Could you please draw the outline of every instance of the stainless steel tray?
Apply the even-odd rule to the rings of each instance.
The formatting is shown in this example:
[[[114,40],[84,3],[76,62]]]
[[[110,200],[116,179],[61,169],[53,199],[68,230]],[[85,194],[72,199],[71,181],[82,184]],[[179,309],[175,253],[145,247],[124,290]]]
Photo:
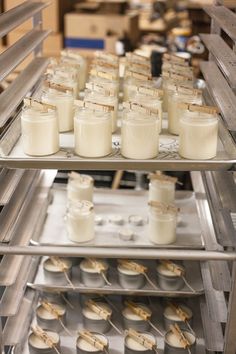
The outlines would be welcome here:
[[[24,154],[22,148],[22,140],[20,136],[21,132],[19,116],[3,137],[0,142],[0,162],[2,166],[21,168],[34,168],[77,169],[85,169],[112,170],[121,169],[125,170],[129,169],[138,170],[185,170],[226,170],[233,169],[236,159],[236,150],[233,139],[228,131],[224,126],[222,122],[220,124],[217,155],[214,159],[208,160],[189,160],[181,158],[178,153],[178,137],[168,134],[166,129],[167,125],[167,120],[163,119],[164,125],[163,133],[160,137],[160,151],[157,158],[146,160],[137,160],[127,159],[121,156],[120,149],[120,133],[113,134],[113,151],[109,156],[101,158],[83,158],[79,157],[74,154],[74,138],[72,132],[68,133],[60,134],[60,151],[54,155],[43,157],[31,157]]]
[[[177,248],[200,249],[204,247],[203,239],[201,235],[201,229],[196,207],[195,194],[189,191],[177,191],[176,196],[176,203],[180,210],[179,222],[177,228],[177,240],[175,244],[160,246],[152,244],[148,239],[148,223],[147,225],[148,215],[148,195],[147,191],[134,191],[99,189],[95,189],[94,197],[95,209],[95,213],[103,218],[105,221],[103,225],[94,227],[96,236],[94,241],[82,245],[74,243],[68,239],[66,229],[65,218],[67,199],[66,190],[66,186],[62,184],[62,187],[57,186],[52,189],[53,197],[52,203],[49,207],[47,216],[42,233],[38,239],[32,239],[31,243],[35,245],[51,245],[55,246],[64,245],[71,245],[82,247],[86,246],[115,247],[135,248],[139,247],[152,248]],[[119,236],[119,232],[124,226],[132,229],[135,235],[133,241],[122,241]],[[129,215],[140,215],[147,221],[143,226],[132,226],[128,221]],[[121,215],[125,219],[125,224],[121,226],[114,225],[109,222],[110,216],[115,214]]]
[[[73,290],[77,292],[84,293],[111,294],[117,294],[151,296],[185,297],[198,296],[204,293],[204,289],[202,281],[200,268],[198,262],[190,262],[184,261],[183,263],[186,268],[186,278],[188,282],[195,291],[192,291],[186,286],[181,290],[173,292],[161,290],[158,286],[154,290],[148,283],[141,289],[136,290],[132,289],[124,289],[119,285],[116,267],[116,261],[110,260],[109,280],[111,281],[112,285],[101,288],[93,288],[85,287],[80,281],[79,266],[74,266],[72,270],[72,282],[74,286],[74,290],[70,285],[56,285],[50,282],[45,278],[42,264],[45,259],[43,256],[33,284],[27,284],[35,289],[42,290],[47,290],[66,291]],[[149,268],[148,274],[151,280],[156,284],[156,273],[155,275],[156,262],[152,260],[147,260],[142,262]]]
[[[74,294],[69,294],[69,299],[74,308],[73,310],[67,306],[67,327],[71,332],[73,336],[70,336],[64,331],[60,333],[62,353],[73,354],[77,351],[75,346],[78,330],[83,328],[80,303],[78,295]],[[197,339],[196,354],[205,354],[205,346],[204,337],[202,329],[202,324],[199,307],[199,303],[197,299],[187,299],[186,303],[193,311],[193,328],[196,334]],[[124,354],[124,340],[123,336],[118,334],[113,328],[106,335],[109,341],[109,353],[114,354]],[[153,299],[149,299],[150,304],[149,305],[153,313],[153,323],[164,332],[163,321],[162,319],[163,309],[160,299]],[[113,304],[117,310],[117,313],[114,309],[114,323],[122,330],[122,320],[120,315],[122,306],[120,297],[109,297],[109,302]],[[158,353],[163,354],[164,342],[162,337],[154,331],[152,330],[153,335],[156,337],[157,341]],[[29,354],[27,340],[23,350],[23,354]],[[31,324],[36,324],[36,319],[34,318]]]

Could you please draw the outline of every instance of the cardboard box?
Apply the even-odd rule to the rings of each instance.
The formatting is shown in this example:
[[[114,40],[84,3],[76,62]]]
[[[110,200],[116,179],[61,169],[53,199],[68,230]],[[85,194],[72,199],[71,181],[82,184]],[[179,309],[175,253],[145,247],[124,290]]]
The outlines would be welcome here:
[[[62,34],[58,33],[56,34],[52,34],[48,37],[46,39],[43,43],[43,53],[48,54],[53,56],[55,55],[59,55],[61,50],[63,47],[63,38]],[[21,38],[28,32],[26,31],[21,31],[15,30],[11,32],[10,32],[7,37],[7,45],[10,46],[12,45]]]
[[[115,53],[116,51],[116,43],[119,37],[115,35],[111,35],[113,36],[106,36],[105,38],[101,39],[91,38],[87,39],[83,38],[65,38],[65,47],[68,48],[75,49],[79,49],[90,56],[93,55],[94,50],[104,50],[111,53]]]
[[[58,32],[63,31],[64,25],[64,14],[72,10],[72,4],[71,6],[72,1],[62,0],[50,0],[50,4],[51,3],[48,7],[44,9],[42,13],[43,29],[50,29],[54,32]],[[26,0],[4,0],[4,7],[5,11],[10,10],[10,9],[19,5],[25,1]],[[32,20],[28,20],[25,22],[16,29],[19,31],[25,31],[31,29],[32,29]]]
[[[139,30],[138,26],[139,16],[136,12],[125,15],[117,15],[87,14],[75,13],[69,13],[65,15],[65,45],[70,47],[70,44],[76,40],[82,44],[83,42],[87,49],[89,44],[90,45],[97,49],[103,49],[100,47],[104,46],[104,40],[108,35],[113,36],[121,36],[126,33],[132,44],[135,45],[139,38]],[[93,44],[92,40],[96,40]]]

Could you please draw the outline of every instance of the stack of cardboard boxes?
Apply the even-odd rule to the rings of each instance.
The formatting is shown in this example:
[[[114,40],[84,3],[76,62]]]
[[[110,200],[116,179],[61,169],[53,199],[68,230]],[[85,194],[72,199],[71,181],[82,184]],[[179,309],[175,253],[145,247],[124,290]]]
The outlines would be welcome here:
[[[90,54],[94,50],[106,50],[110,52],[115,52],[116,43],[118,39],[125,35],[134,47],[138,43],[139,35],[138,21],[139,17],[137,12],[126,12],[128,4],[127,0],[93,0],[92,4],[89,0],[78,0],[77,5],[75,0],[50,0],[50,5],[43,10],[42,17],[43,29],[52,31],[51,35],[44,41],[43,48],[43,54],[46,56],[59,56],[64,45],[67,48],[76,48],[85,54]],[[32,19],[27,21],[8,34],[7,39],[7,46],[11,46],[33,28],[33,24]],[[8,11],[27,0],[4,0],[4,11]],[[17,69],[19,72],[34,58],[32,53]],[[91,11],[91,7],[96,10]]]
[[[64,14],[72,10],[72,0],[50,0],[50,5],[43,10],[42,15],[43,29],[51,29],[52,32],[48,38],[44,41],[43,48],[43,54],[46,56],[58,56],[63,46]],[[32,20],[28,20],[7,35],[7,45],[9,46],[13,44],[22,37],[29,31],[33,28]],[[4,0],[4,11],[10,10],[10,9],[19,5],[26,0]],[[29,58],[21,64],[21,69],[29,62],[30,58]]]
[[[70,48],[76,48],[87,54],[91,53],[94,50],[105,50],[114,53],[117,40],[125,36],[130,41],[131,45],[135,46],[139,38],[139,32],[138,21],[139,17],[137,12],[126,12],[126,8],[128,4],[126,0],[93,0],[93,4],[94,8],[91,11],[90,2],[89,0],[85,3],[79,3],[75,11],[65,15],[65,47]],[[97,2],[97,8],[95,5]]]

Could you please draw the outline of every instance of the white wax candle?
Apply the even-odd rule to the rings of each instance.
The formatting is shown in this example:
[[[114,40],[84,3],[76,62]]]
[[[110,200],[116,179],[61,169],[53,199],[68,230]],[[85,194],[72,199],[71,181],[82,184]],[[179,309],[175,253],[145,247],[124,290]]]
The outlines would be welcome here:
[[[74,98],[72,93],[68,91],[66,92],[62,92],[52,89],[49,90],[43,93],[42,97],[42,101],[56,106],[57,108],[58,119],[59,125],[59,132],[64,132],[68,131],[73,130],[73,126],[74,106]]]
[[[136,341],[132,338],[128,336],[126,336],[125,341],[125,345],[130,349],[136,351],[148,351],[149,349],[144,346]],[[150,334],[144,333],[140,333],[148,339],[154,342],[155,342],[154,336]]]
[[[41,305],[36,310],[38,317],[39,317],[46,320],[51,320],[59,318],[54,314],[55,313],[49,311],[46,309]],[[65,306],[58,304],[54,304],[53,302],[52,306],[59,312],[61,317],[62,316],[65,314],[66,310]]]
[[[67,195],[68,199],[74,201],[84,200],[91,201],[92,203],[93,197],[93,188],[94,180],[91,176],[87,175],[83,175],[77,174],[78,175],[69,176],[69,178],[67,186]]]
[[[73,241],[79,243],[91,241],[95,235],[94,226],[95,228],[94,218],[94,214],[93,205],[91,202],[87,201],[74,202],[72,201],[69,205],[66,219],[66,223],[68,235],[68,238]]]
[[[117,129],[117,124],[118,104],[118,97],[116,96],[110,96],[98,94],[97,92],[93,92],[89,91],[85,93],[85,97],[84,100],[87,101],[95,103],[98,103],[110,106],[114,109],[111,111],[112,127],[112,133],[114,133]]]
[[[87,352],[96,352],[100,351],[100,350],[96,348],[96,347],[89,343],[84,339],[78,336],[77,343],[78,348]],[[93,336],[94,335],[104,343],[105,343],[107,347],[108,344],[108,341],[106,337],[98,334],[94,334],[93,332]]]
[[[183,81],[172,79],[174,78],[169,78],[171,79],[164,79],[162,83],[163,95],[163,111],[166,112],[168,111],[168,107],[169,97],[173,92],[175,90],[173,86],[174,85],[182,85],[188,87],[193,88],[193,80],[183,80]]]
[[[131,229],[125,228],[123,230],[122,228],[119,232],[119,235],[121,239],[127,241],[132,239],[134,235],[133,231]]]
[[[129,307],[125,307],[122,312],[123,317],[124,317],[129,320],[136,321],[143,321],[143,319],[138,315],[133,312]],[[142,304],[137,304],[138,307],[140,307],[151,315],[152,314],[149,308],[146,306]]]
[[[149,185],[149,201],[156,201],[161,202],[167,204],[173,204],[175,201],[175,185],[176,184],[171,181],[164,181],[152,179]]]
[[[35,156],[44,156],[53,154],[59,151],[59,132],[57,116],[57,112],[54,110],[50,110],[47,112],[42,112],[36,108],[30,107],[23,109],[21,117],[21,125],[22,135],[23,149],[25,154]]]
[[[99,225],[103,225],[104,221],[104,220],[101,216],[97,215],[95,217],[95,224],[101,226]]]
[[[78,67],[78,78],[79,90],[84,90],[86,81],[87,81],[87,63],[86,59],[77,52],[76,51],[76,55],[73,54],[75,54],[74,51],[68,50],[63,50],[61,54],[62,55],[61,58],[62,62],[68,63],[72,63],[77,65]]]
[[[142,216],[138,215],[130,215],[129,218],[129,222],[135,226],[139,226],[143,225],[145,220],[144,219]]]
[[[172,92],[168,97],[168,131],[172,134],[179,135],[180,133],[180,119],[182,115],[183,111],[178,107],[178,104],[182,102],[186,103],[197,104],[202,104],[202,97],[200,96],[192,95],[180,94],[177,92],[172,91]]]
[[[183,157],[189,159],[210,159],[215,157],[217,152],[218,123],[218,119],[217,116],[202,113],[194,112],[186,112],[180,120],[180,131],[179,150],[179,154]]]
[[[132,98],[132,102],[137,102],[135,103],[141,104],[146,107],[150,109],[153,109],[158,111],[158,129],[159,133],[161,132],[162,128],[162,121],[163,115],[162,104],[162,100],[155,97],[143,94],[137,93]]]
[[[175,273],[168,269],[162,264],[158,264],[157,269],[157,271],[158,273],[167,277],[176,277],[177,275]],[[178,266],[178,267],[184,270],[184,267],[179,265]]]
[[[170,344],[172,347],[179,348],[184,348],[182,343],[181,343],[179,339],[174,333],[170,331],[170,332],[167,333],[165,339],[169,345]],[[183,333],[188,341],[189,341],[191,345],[194,344],[194,343],[196,339],[194,335],[189,332],[185,331],[183,331]]]
[[[164,317],[172,321],[178,322],[181,321],[180,317],[178,315],[171,306],[166,306],[164,310]],[[189,319],[191,319],[193,315],[191,309],[188,307],[182,304],[180,305],[179,305],[184,312],[188,315]]]
[[[99,85],[103,87],[104,89],[108,91],[112,91],[114,94],[114,96],[118,97],[119,93],[120,85],[118,80],[109,80],[107,79],[94,76],[90,76],[89,81],[90,83],[94,83]]]
[[[89,319],[94,320],[102,320],[103,318],[98,314],[91,310],[89,307],[85,306],[82,310],[82,312],[83,316]],[[111,308],[107,304],[100,302],[98,304],[100,308],[101,308],[108,311],[109,313],[113,313],[112,312]]]
[[[33,347],[39,349],[45,349],[50,348],[48,344],[47,344],[41,339],[39,337],[32,333],[29,337],[29,344]],[[54,332],[50,331],[46,331],[47,334],[52,338],[54,343],[57,344],[58,344],[60,339],[58,334]]]
[[[117,268],[119,272],[125,275],[129,275],[131,276],[135,275],[139,275],[140,273],[136,271],[128,269],[127,269],[121,265],[117,265],[119,266]]]
[[[75,153],[81,156],[86,157],[102,157],[110,154],[112,150],[112,131],[111,116],[110,112],[108,113],[97,111],[83,110],[82,108],[76,115],[74,120],[75,140]]]
[[[159,141],[158,120],[156,116],[145,116],[142,114],[135,112],[127,112],[126,117],[123,117],[122,121],[121,134],[121,152],[123,156],[128,158],[135,159],[150,159],[155,157],[158,155],[159,147]]]
[[[149,237],[150,241],[156,244],[170,244],[175,242],[176,240],[176,231],[177,219],[177,215],[173,213],[164,213],[166,214],[158,213],[154,212],[156,211],[150,210],[149,215]]]
[[[89,260],[85,259],[81,261],[80,265],[80,269],[86,272],[91,273],[98,273],[98,272],[97,268],[94,268]],[[108,270],[108,264],[107,262],[103,260],[99,260],[99,264],[100,263],[104,266],[106,271]]]
[[[43,268],[48,271],[54,273],[62,272],[61,269],[61,268],[54,264],[53,263],[50,258],[49,258],[45,260],[43,264]],[[65,265],[68,270],[72,267],[72,263],[71,262],[69,259],[63,259],[65,258],[61,259]]]
[[[124,223],[124,219],[121,215],[115,214],[116,215],[112,215],[109,217],[109,221],[113,224],[118,225],[122,225]]]
[[[77,77],[74,75],[73,74],[69,75],[68,69],[67,67],[64,71],[62,70],[56,70],[54,74],[51,79],[52,82],[56,84],[63,85],[69,87],[73,90],[73,97],[76,99],[78,96],[78,84]]]

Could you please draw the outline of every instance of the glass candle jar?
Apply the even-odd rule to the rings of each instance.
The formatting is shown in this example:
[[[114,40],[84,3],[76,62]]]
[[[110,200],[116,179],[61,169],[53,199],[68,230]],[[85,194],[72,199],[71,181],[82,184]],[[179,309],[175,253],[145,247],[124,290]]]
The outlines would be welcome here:
[[[61,92],[57,90],[51,89],[48,90],[43,92],[42,97],[42,101],[56,106],[57,107],[57,111],[59,128],[59,132],[64,132],[73,130],[73,126],[74,106],[74,99],[73,92],[71,91]]]
[[[112,96],[100,94],[96,92],[92,91],[86,90],[84,100],[87,101],[106,105],[111,106],[113,110],[111,111],[112,127],[112,133],[114,133],[117,129],[117,122],[118,102],[118,97],[116,96]]]
[[[216,114],[209,114],[198,112],[194,112],[186,111],[180,119],[180,129],[179,150],[179,154],[183,157],[187,159],[204,159],[202,160],[210,159],[215,157],[217,152],[218,123],[218,118]]]
[[[44,156],[53,154],[59,151],[59,129],[58,124],[57,111],[55,110],[42,111],[42,110],[32,107],[28,107],[23,109],[21,117],[21,126],[23,146],[23,150],[25,154],[35,156]]]
[[[93,198],[93,190],[94,180],[91,176],[87,175],[83,175],[76,173],[71,173],[69,176],[67,187],[67,196],[68,200],[73,201],[86,200],[92,202]]]
[[[65,86],[71,88],[73,91],[73,95],[75,99],[78,97],[78,83],[76,77],[72,75],[69,75],[65,70],[64,72],[60,71],[56,71],[54,75],[52,76],[50,80],[51,82],[56,84]]]
[[[176,240],[177,213],[177,211],[171,209],[165,204],[160,203],[160,207],[156,208],[151,206],[149,212],[149,240],[154,243],[160,245],[165,245],[174,243]]]
[[[175,91],[175,86],[178,85],[184,85],[184,86],[192,88],[193,86],[193,80],[186,80],[180,81],[182,80],[176,80],[171,78],[167,79],[168,78],[163,78],[162,84],[163,94],[163,111],[166,112],[168,111],[168,99],[170,94],[174,91]]]
[[[68,237],[71,241],[79,243],[87,242],[93,240],[95,235],[94,226],[95,228],[94,217],[94,213],[93,204],[88,201],[77,201],[79,202],[70,201],[68,207],[66,218],[66,225],[67,229]]]
[[[178,104],[182,102],[201,105],[202,103],[202,96],[200,95],[188,94],[179,93],[178,89],[174,91],[170,91],[170,93],[168,96],[168,131],[172,134],[179,135],[180,129],[180,118],[182,114],[182,110],[178,107]]]
[[[73,64],[74,65],[69,65],[69,63],[64,63],[62,62],[57,65],[53,67],[53,72],[52,76],[55,77],[60,77],[60,80],[65,80],[70,83],[69,84],[68,86],[73,88],[77,98],[79,91],[79,74],[78,67]]]
[[[122,120],[121,133],[121,152],[124,157],[134,159],[149,159],[153,158],[157,156],[159,151],[159,123],[157,115],[146,115],[142,113],[131,111],[125,112]]]
[[[137,87],[141,86],[145,86],[149,88],[154,88],[154,82],[151,80],[140,80],[134,77],[126,77],[123,84],[123,101],[125,102],[130,100],[136,94],[137,88]]]
[[[77,65],[78,74],[78,80],[79,90],[84,90],[86,81],[87,81],[88,67],[87,60],[77,52],[72,50],[64,49],[66,50],[61,51],[61,58],[62,62],[71,63]]]
[[[100,85],[106,90],[112,92],[114,96],[118,97],[120,88],[120,84],[118,80],[110,80],[103,78],[91,75],[89,78],[89,82],[92,83],[94,83]]]
[[[174,179],[172,180],[151,179],[150,183],[149,184],[149,201],[155,201],[168,204],[173,204],[175,201],[175,183]]]
[[[135,102],[140,104],[148,108],[157,110],[158,112],[158,117],[159,127],[158,129],[159,133],[161,132],[162,128],[162,120],[163,116],[162,105],[162,100],[161,100],[156,97],[139,93],[136,92],[131,98],[132,102]]]
[[[75,153],[81,156],[85,157],[89,157],[93,158],[106,156],[110,154],[112,150],[112,129],[111,112],[96,111],[85,108],[77,111],[74,120],[75,142]]]

